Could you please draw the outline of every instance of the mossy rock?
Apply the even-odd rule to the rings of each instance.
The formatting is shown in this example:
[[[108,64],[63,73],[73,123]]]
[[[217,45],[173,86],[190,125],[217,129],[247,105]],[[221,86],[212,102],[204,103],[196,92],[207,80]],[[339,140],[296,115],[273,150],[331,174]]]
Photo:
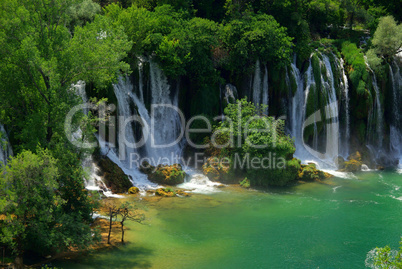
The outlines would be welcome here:
[[[182,168],[183,167],[179,164],[167,165],[163,165],[153,166],[146,162],[143,162],[140,167],[140,171],[148,175],[148,179],[152,182],[157,183],[163,185],[175,185],[183,183],[186,175]]]
[[[182,196],[187,197],[191,196],[189,193],[183,190],[176,190],[176,194]]]
[[[222,165],[222,163],[219,163],[215,157],[210,157],[212,158],[208,158],[206,162],[202,165],[204,175],[208,177],[208,178],[213,181],[226,182],[224,183],[234,182],[234,177],[229,173],[230,171],[230,166],[228,165]]]
[[[172,189],[168,188],[160,188],[156,190],[155,195],[165,197],[175,197],[176,195],[176,194]]]
[[[361,171],[361,168],[363,163],[360,161],[353,159],[349,161],[346,161],[345,163],[345,167],[339,171],[346,172],[356,172]]]
[[[130,189],[129,187],[128,193],[131,194],[135,194],[139,193],[139,188],[137,187],[131,187]]]
[[[339,171],[346,172],[356,172],[361,171],[361,168],[363,164],[361,152],[357,151],[356,152],[352,154],[347,158],[348,160],[343,163],[342,168],[340,165],[339,168],[340,168]]]
[[[309,164],[307,165],[301,165],[301,168],[298,175],[298,179],[304,181],[321,181],[331,177],[333,176],[329,174],[317,169],[316,168],[315,164]]]
[[[101,171],[99,175],[103,178],[103,181],[108,188],[114,193],[125,193],[129,188],[133,186],[129,178],[117,164],[116,164],[107,157],[101,157],[97,160],[97,164]]]
[[[186,175],[182,168],[180,164],[175,164],[173,165],[159,165],[155,168],[155,172],[148,174],[148,179],[153,182],[164,185],[175,185],[183,183]]]

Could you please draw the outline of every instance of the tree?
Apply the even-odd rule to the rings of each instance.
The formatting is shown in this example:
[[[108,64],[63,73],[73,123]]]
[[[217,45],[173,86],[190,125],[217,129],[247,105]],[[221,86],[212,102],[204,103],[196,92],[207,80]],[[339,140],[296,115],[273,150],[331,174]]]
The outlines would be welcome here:
[[[402,268],[402,239],[400,242],[400,246],[399,250],[393,250],[388,246],[377,248],[376,248],[368,253],[367,257],[366,262],[366,267],[374,268],[389,269],[398,269]]]
[[[121,27],[113,26],[109,18],[104,16],[81,13],[80,5],[95,6],[88,1],[78,0],[41,0],[37,1],[23,0],[5,0],[0,2],[0,60],[2,64],[0,68],[0,83],[1,87],[0,98],[1,121],[11,127],[14,140],[22,148],[34,150],[39,143],[44,146],[48,145],[55,134],[62,135],[64,118],[71,107],[80,102],[79,98],[70,90],[71,84],[81,80],[88,82],[93,82],[96,87],[104,87],[113,80],[120,70],[128,71],[129,66],[120,60],[125,56],[131,45]],[[72,22],[84,25],[73,27]]]
[[[111,202],[106,202],[106,207],[108,211],[109,223],[108,241],[108,244],[111,244],[110,240],[111,236],[112,229],[113,219],[116,218],[119,212],[119,208],[118,207],[115,203]]]
[[[138,212],[137,208],[132,205],[132,204],[128,202],[124,202],[119,208],[118,213],[120,217],[121,231],[121,242],[124,243],[124,223],[127,219],[128,220],[134,221],[140,223],[145,219],[144,214]]]
[[[92,243],[94,238],[91,235],[91,229],[87,226],[74,222],[74,218],[61,208],[66,201],[60,196],[58,191],[59,185],[56,179],[59,175],[55,159],[51,156],[49,151],[39,149],[37,155],[29,151],[24,151],[10,160],[8,164],[1,169],[0,180],[0,211],[3,217],[0,223],[1,232],[0,241],[10,247],[16,256],[15,263],[16,268],[23,268],[23,255],[25,251],[29,249],[38,250],[48,253],[51,249],[56,248],[61,250],[71,246],[82,246]]]
[[[394,56],[402,51],[402,24],[398,25],[392,16],[387,16],[380,19],[380,20],[372,41],[373,48],[375,53],[380,56],[385,58],[389,58]]]
[[[273,63],[278,67],[283,67],[289,64],[291,54],[292,38],[287,35],[286,28],[280,26],[278,22],[272,16],[264,14],[254,14],[250,13],[245,15],[240,19],[236,19],[229,22],[221,29],[220,36],[224,47],[229,53],[229,64],[226,68],[232,71],[239,70],[238,72],[243,72],[245,68],[254,64],[257,59],[264,63],[269,62]]]
[[[214,147],[224,147],[220,152],[220,158],[227,157],[230,159],[230,169],[236,175],[244,173],[250,181],[251,185],[256,186],[265,186],[272,185],[283,186],[296,178],[300,165],[299,161],[292,158],[295,151],[292,139],[284,133],[284,121],[274,119],[263,114],[267,106],[261,105],[256,107],[252,102],[247,101],[246,97],[233,104],[228,104],[224,111],[225,119],[215,130],[211,139],[213,142],[214,136],[219,143]],[[241,161],[247,165],[240,165]],[[254,161],[259,164],[253,165]]]

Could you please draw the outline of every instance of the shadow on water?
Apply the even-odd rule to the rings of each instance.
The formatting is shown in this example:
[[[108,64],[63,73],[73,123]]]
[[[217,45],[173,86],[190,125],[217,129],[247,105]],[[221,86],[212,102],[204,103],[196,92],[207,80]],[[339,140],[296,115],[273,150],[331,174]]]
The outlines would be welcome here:
[[[151,259],[153,254],[152,250],[147,248],[138,246],[134,246],[134,243],[126,243],[125,245],[120,247],[113,250],[107,249],[102,250],[95,253],[90,253],[84,254],[78,257],[70,259],[66,259],[54,261],[51,265],[66,269],[73,268],[115,268],[119,269],[136,268],[152,268]]]

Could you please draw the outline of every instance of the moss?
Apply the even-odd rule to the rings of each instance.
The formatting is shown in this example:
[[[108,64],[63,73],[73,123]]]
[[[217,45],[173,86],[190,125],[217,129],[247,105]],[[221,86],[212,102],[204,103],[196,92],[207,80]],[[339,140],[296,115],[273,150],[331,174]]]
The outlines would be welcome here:
[[[218,160],[217,159],[213,157],[207,159],[207,160],[203,165],[203,171],[204,175],[208,177],[210,180],[214,181],[218,181],[228,183],[233,183],[235,182],[235,178],[230,172],[230,165],[221,165],[223,164],[214,160]]]
[[[129,188],[133,186],[129,178],[123,171],[120,167],[113,162],[107,157],[99,157],[94,159],[96,160],[101,172],[100,176],[102,176],[103,180],[107,187],[111,189],[115,193],[125,193]]]
[[[311,164],[307,165],[301,165],[301,169],[299,171],[298,175],[298,179],[304,181],[319,181],[332,177],[331,175],[320,170],[316,169],[316,168],[315,164]]]
[[[155,195],[165,197],[175,197],[176,195],[176,193],[170,188],[161,188],[156,190]]]
[[[244,188],[250,188],[250,181],[246,178],[240,182],[240,186]]]
[[[172,165],[159,165],[156,167],[154,167],[153,172],[148,174],[148,179],[153,182],[164,185],[175,185],[180,184],[184,182],[185,174],[180,164],[176,164]]]
[[[137,187],[132,187],[128,189],[128,193],[131,194],[135,194],[139,193],[139,188]]]
[[[362,162],[362,155],[358,151],[353,154],[352,154],[348,157],[348,161],[344,162],[344,167],[339,171],[348,172],[355,172],[360,171],[363,163]]]

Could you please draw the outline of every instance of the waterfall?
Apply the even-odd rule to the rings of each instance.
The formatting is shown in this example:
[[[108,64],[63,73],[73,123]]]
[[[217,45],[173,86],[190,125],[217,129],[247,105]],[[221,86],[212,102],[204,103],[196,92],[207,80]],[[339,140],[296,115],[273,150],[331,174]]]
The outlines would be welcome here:
[[[0,165],[7,165],[7,161],[9,157],[13,155],[13,153],[11,145],[9,142],[7,134],[5,129],[3,125],[1,123],[0,126]]]
[[[184,118],[177,109],[178,103],[178,95],[179,89],[172,90],[166,77],[156,63],[141,57],[138,65],[139,79],[133,84],[128,77],[124,78],[120,77],[117,83],[113,85],[114,90],[118,103],[119,123],[118,148],[117,151],[112,141],[106,142],[104,138],[99,138],[102,153],[106,155],[124,171],[130,178],[135,186],[141,189],[155,188],[159,186],[148,181],[147,176],[139,171],[138,166],[141,165],[141,161],[145,160],[153,166],[160,164],[172,164],[181,162],[181,156],[185,142],[181,137]],[[147,108],[144,102],[145,90],[149,87],[145,87],[143,78],[144,66],[145,61],[149,63],[149,86],[151,97],[150,112]]]
[[[384,124],[383,115],[383,110],[380,98],[380,89],[379,89],[375,72],[369,66],[366,56],[365,57],[366,66],[372,74],[372,84],[375,94],[375,101],[371,110],[369,114],[368,124],[368,128],[369,142],[376,145],[375,147],[379,153],[382,149],[383,145]],[[374,140],[371,136],[374,131],[374,125],[375,127],[375,132],[377,137],[377,141],[372,141]]]
[[[143,103],[134,93],[129,95],[138,109],[139,115],[143,121],[143,136],[149,138],[145,145],[146,156],[151,159],[155,160],[154,164],[165,163],[170,164],[177,163],[181,156],[184,143],[183,139],[178,139],[181,135],[183,122],[178,110],[176,110],[178,106],[178,88],[171,98],[171,87],[168,83],[167,79],[160,68],[154,63],[150,61],[151,104],[151,116]],[[143,89],[142,84],[139,88]]]
[[[238,94],[237,89],[234,85],[230,84],[226,84],[224,88],[221,91],[221,98],[222,100],[222,96],[226,104],[233,103],[235,103],[238,97]]]
[[[344,61],[341,57],[341,60],[334,56],[336,60],[336,62],[341,73],[340,84],[343,94],[344,112],[343,112],[345,116],[345,133],[341,141],[342,146],[341,147],[341,155],[345,158],[349,157],[350,129],[350,115],[349,104],[350,100],[349,95],[349,87],[348,80],[344,67]]]
[[[340,134],[338,121],[339,117],[338,104],[336,94],[334,76],[333,71],[328,56],[322,54],[322,59],[319,59],[321,89],[316,89],[317,85],[314,77],[314,73],[312,61],[313,53],[310,58],[308,69],[303,77],[297,68],[295,60],[291,65],[292,75],[295,80],[297,87],[296,93],[292,99],[291,106],[291,133],[295,140],[296,151],[294,155],[305,163],[313,161],[318,164],[321,169],[337,169],[337,161],[339,146]],[[324,106],[322,112],[318,106],[318,110],[310,115],[306,115],[309,95],[316,93],[311,90],[318,92],[323,100]],[[320,134],[318,132],[318,123],[322,121],[326,124],[324,124],[326,143],[325,153],[318,152],[318,142]],[[313,147],[311,147],[304,142],[303,133],[304,129],[312,124],[313,127]],[[347,84],[344,84],[343,88],[346,92]],[[325,114],[325,119],[321,119],[321,114]],[[324,74],[321,70],[325,70]]]
[[[253,82],[252,87],[252,100],[255,105],[263,104],[268,106],[269,102],[269,96],[268,75],[268,70],[266,65],[264,65],[264,69],[262,79],[261,78],[262,73],[259,60],[257,60],[255,66],[255,70]],[[267,109],[263,112],[268,115],[268,109]]]
[[[392,110],[392,117],[393,121],[390,125],[390,148],[392,153],[395,157],[399,159],[399,166],[402,167],[402,125],[401,120],[402,86],[402,78],[400,68],[398,62],[398,57],[396,57],[393,63],[389,65],[390,71],[390,75],[392,87],[392,95],[393,99]]]
[[[99,167],[96,165],[93,159],[92,154],[88,153],[84,153],[84,157],[82,161],[82,166],[86,174],[84,179],[85,183],[85,189],[93,191],[102,191],[106,197],[122,197],[122,196],[114,194],[107,187],[99,175],[100,171]],[[88,99],[85,90],[86,85],[85,81],[78,81],[77,83],[72,85],[72,87],[77,95],[81,97],[82,101],[84,104],[88,102]],[[79,127],[78,129],[73,135],[75,139],[82,139],[82,131]],[[83,114],[88,115],[89,108],[83,108]]]

